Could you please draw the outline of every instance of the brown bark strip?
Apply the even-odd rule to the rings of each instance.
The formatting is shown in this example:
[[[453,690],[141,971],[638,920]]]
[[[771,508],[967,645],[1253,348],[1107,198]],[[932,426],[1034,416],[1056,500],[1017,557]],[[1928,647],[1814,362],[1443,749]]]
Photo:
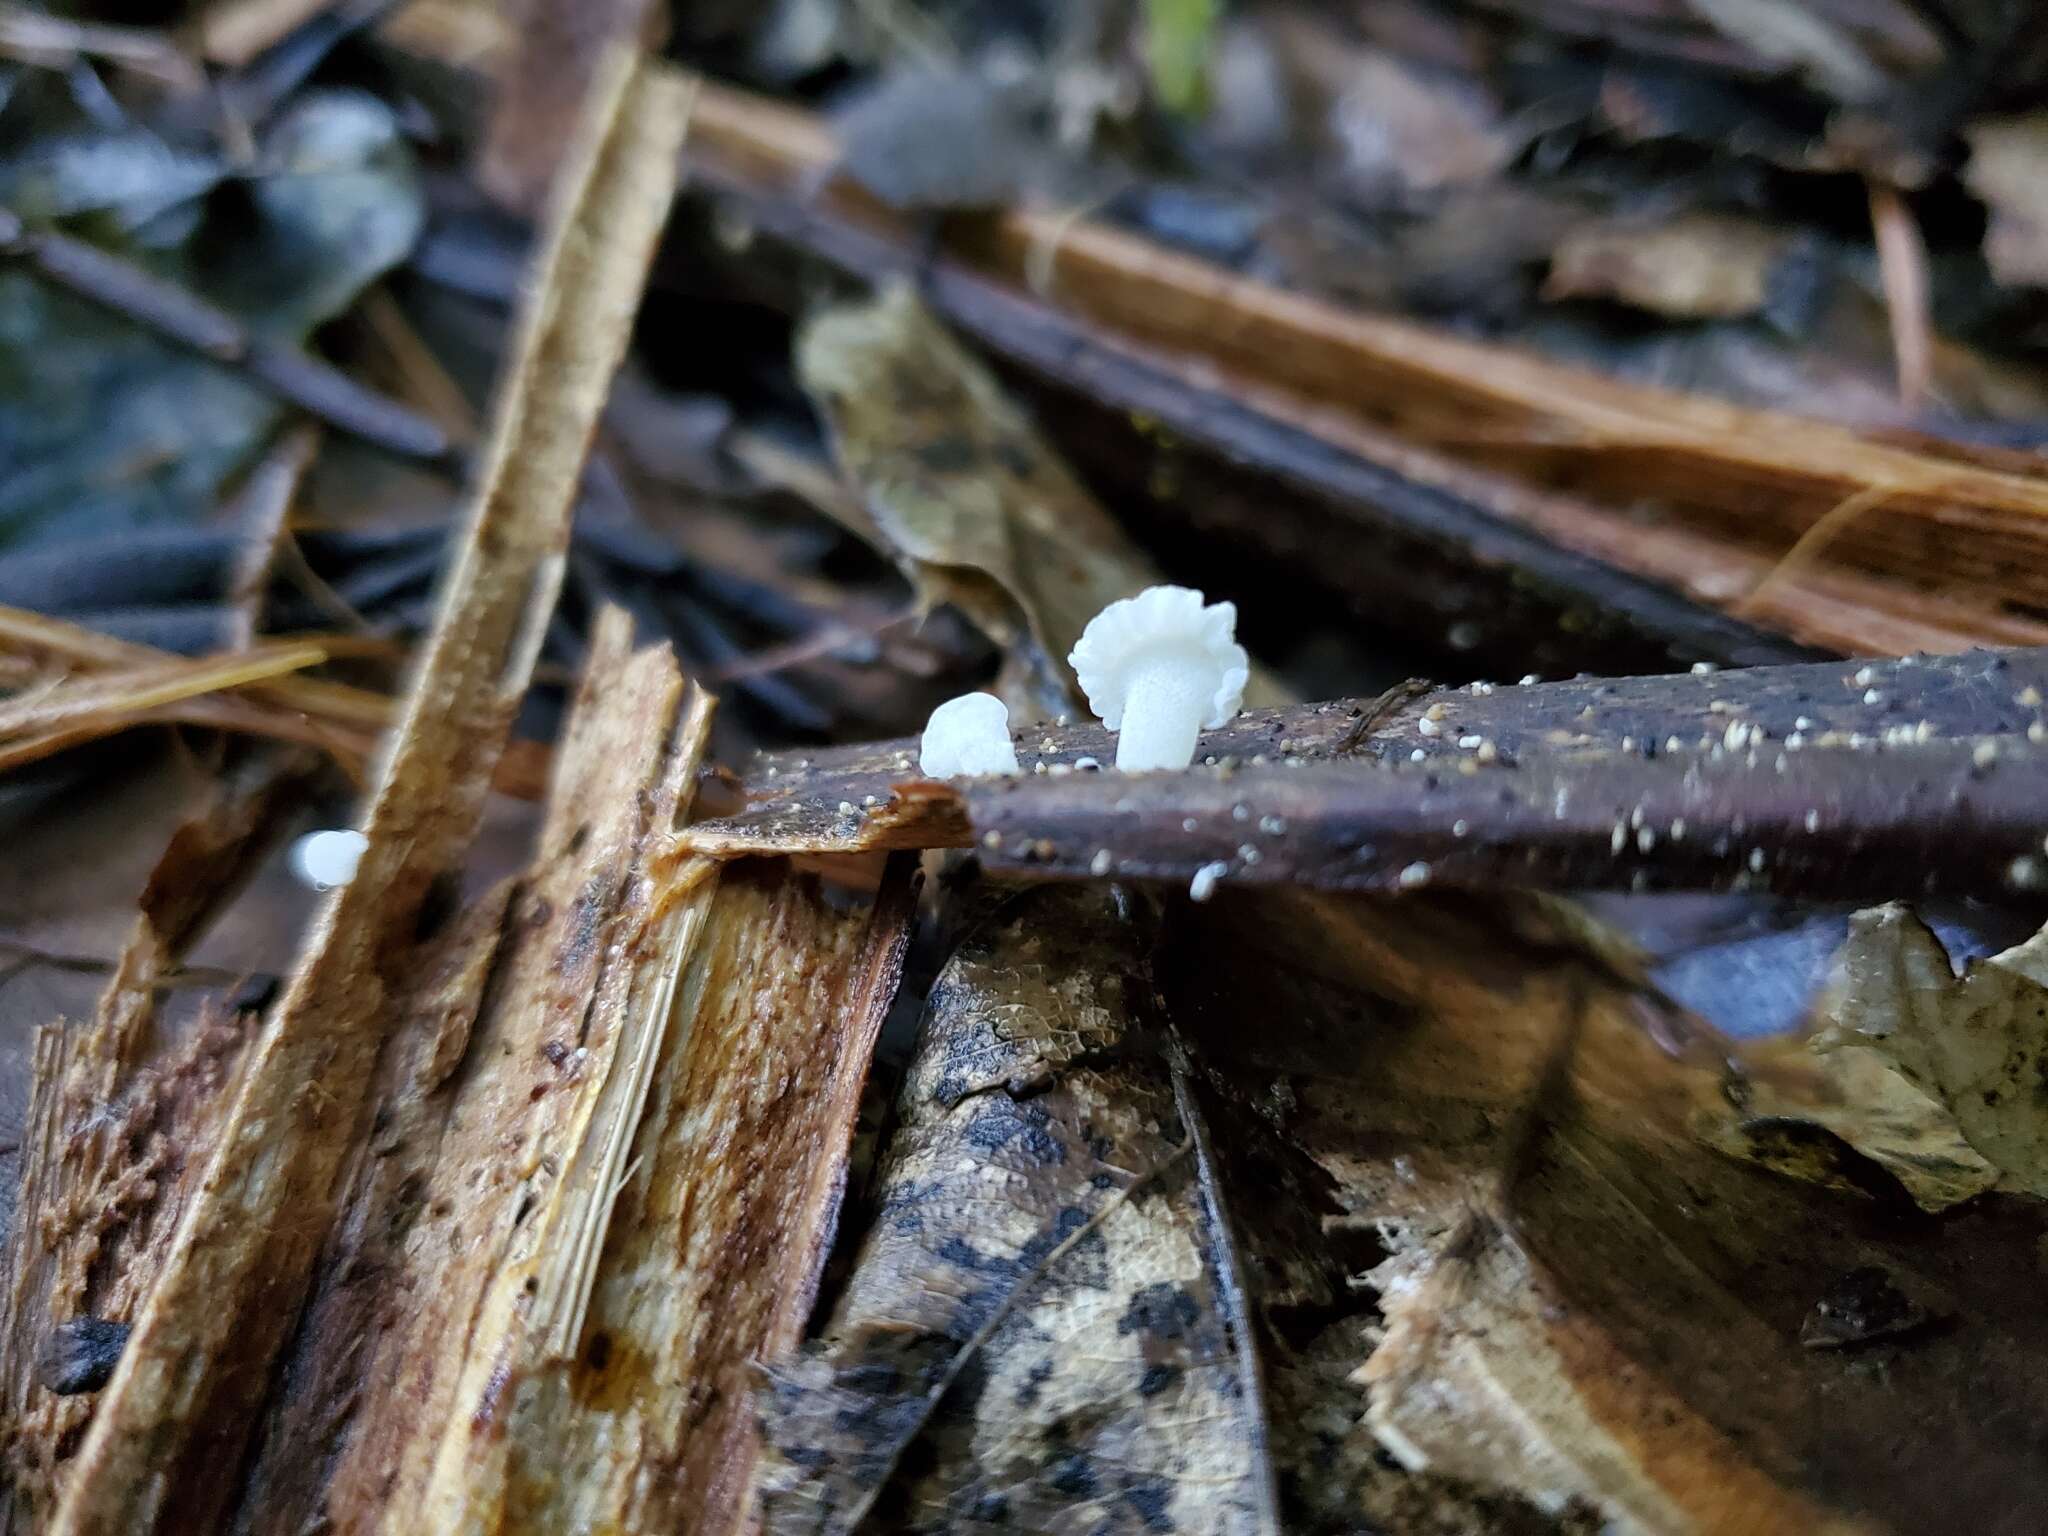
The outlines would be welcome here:
[[[184,724],[314,746],[330,754],[357,780],[400,705],[397,699],[329,679],[287,674],[128,715],[106,717],[17,739],[0,749],[0,772],[133,725]],[[0,605],[0,658],[18,662],[30,679],[48,666],[91,674],[108,669],[175,666],[182,658],[34,612]],[[510,743],[494,766],[492,788],[527,801],[540,799],[545,787],[547,750],[543,744],[522,740]],[[326,635],[320,643],[332,650],[337,639]]]
[[[155,1273],[159,1257],[202,1168],[209,1112],[233,1080],[245,1038],[236,1021],[215,1019],[201,1025],[160,1062],[152,1062],[159,986],[266,845],[279,813],[300,790],[306,759],[297,757],[259,768],[176,831],[143,892],[136,922],[89,1025],[47,1027],[36,1037],[35,1079],[0,1329],[7,1482],[14,1495],[0,1511],[0,1530],[31,1529],[49,1512],[66,1446],[86,1424],[90,1398],[51,1396],[34,1384],[34,1361],[51,1327],[81,1315],[126,1323]]]
[[[585,782],[562,787],[557,831],[543,842],[562,870],[525,905],[536,930],[502,963],[491,1007],[478,1025],[424,1199],[427,1212],[409,1250],[403,1288],[422,1300],[379,1347],[357,1436],[337,1471],[331,1513],[344,1526],[369,1530],[465,1529],[465,1503],[492,1504],[502,1493],[507,1395],[550,1353],[549,1314],[576,1273],[572,1256],[596,1250],[616,1179],[603,1156],[617,1117],[636,1117],[646,1054],[658,1049],[668,1021],[666,979],[695,938],[702,880],[661,861],[702,752],[710,715],[707,697],[693,693],[686,707],[672,657],[646,652],[597,709],[588,740],[576,748]]]
[[[519,21],[517,46],[504,70],[476,170],[478,181],[487,193],[517,211],[530,215],[541,206],[593,75],[613,47],[637,42],[657,51],[667,32],[667,5],[656,0],[527,0],[511,8]]]
[[[196,658],[176,658],[160,664],[66,680],[0,702],[0,742],[65,727],[123,719],[211,693],[285,675],[324,662],[327,651],[313,642],[287,642]]]
[[[379,1065],[371,1100],[378,1106],[370,1137],[356,1148],[344,1181],[339,1216],[320,1256],[314,1290],[277,1376],[289,1389],[275,1394],[258,1433],[258,1447],[235,1512],[235,1532],[299,1533],[320,1527],[330,1476],[354,1424],[370,1362],[412,1295],[390,1283],[401,1274],[406,1238],[420,1217],[423,1194],[452,1106],[450,1093],[436,1092],[465,1049],[501,948],[511,941],[509,907],[517,882],[507,879],[414,953],[411,982],[392,1005],[400,1024]]]
[[[469,842],[559,584],[577,475],[626,338],[642,281],[672,193],[688,98],[677,82],[621,56],[601,72],[584,136],[568,157],[548,240],[499,404],[472,517],[364,829],[370,842],[356,879],[336,893],[309,941],[297,973],[258,1041],[218,1146],[88,1433],[51,1531],[57,1536],[161,1530],[180,1522],[204,1528],[226,1493],[211,1437],[238,1438],[299,1302],[326,1228],[378,1055],[390,1028],[388,968],[405,955],[428,886],[454,866]]]
[[[577,1168],[594,1117],[613,1096],[632,1037],[619,1015],[638,975],[664,959],[657,937],[679,881],[651,879],[700,758],[711,711],[708,696],[686,689],[666,648],[633,653],[625,615],[603,612],[561,750],[536,862],[510,900],[487,904],[442,960],[410,967],[424,973],[401,1037],[385,1055],[376,1092],[377,1124],[358,1158],[340,1222],[319,1267],[321,1282],[276,1402],[242,1516],[244,1530],[286,1533],[333,1517],[350,1529],[410,1526],[437,1443],[473,1412],[461,1375],[478,1355],[492,1361],[534,1332],[529,1316],[544,1292],[525,1283],[574,1242],[563,1231],[576,1210]]]
[[[677,1005],[577,1347],[532,1381],[506,1390],[511,1469],[500,1506],[472,1492],[460,1530],[665,1530],[683,1536],[734,1536],[749,1526],[759,1440],[751,1398],[755,1363],[793,1351],[808,1319],[843,1194],[847,1156],[874,1043],[895,996],[915,905],[911,866],[899,860],[873,905],[852,911],[787,863],[738,865],[726,873],[713,896]]]
[[[1203,739],[1201,763],[1184,773],[1126,777],[1075,765],[1113,762],[1114,738],[1102,727],[1029,727],[1019,740],[1024,775],[938,784],[915,777],[915,745],[904,741],[765,761],[747,785],[748,811],[691,828],[685,841],[705,854],[825,853],[926,846],[976,846],[988,867],[1041,875],[1186,879],[1210,865],[1212,879],[1368,890],[1436,885],[1632,889],[1768,889],[1795,895],[1865,897],[1932,891],[2004,897],[2048,884],[2039,805],[2048,793],[2048,650],[1891,662],[1839,663],[1671,677],[1439,690],[1402,703],[1347,761],[1342,748],[1365,701],[1250,712]]]

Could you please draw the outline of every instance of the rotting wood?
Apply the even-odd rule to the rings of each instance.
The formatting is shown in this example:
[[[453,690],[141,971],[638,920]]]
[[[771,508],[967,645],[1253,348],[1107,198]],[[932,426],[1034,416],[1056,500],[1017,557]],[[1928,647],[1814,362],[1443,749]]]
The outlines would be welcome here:
[[[53,1501],[67,1446],[86,1423],[90,1400],[36,1392],[32,1369],[51,1328],[81,1316],[126,1324],[154,1278],[170,1231],[192,1193],[210,1136],[211,1112],[233,1082],[247,1037],[244,1018],[206,1017],[158,1061],[153,1059],[159,984],[241,881],[302,785],[309,758],[296,754],[253,766],[175,833],[142,892],[137,920],[89,1025],[48,1025],[36,1035],[34,1086],[12,1238],[0,1338],[4,1340],[5,1483],[12,1494],[0,1508],[0,1531],[38,1530]]]
[[[716,855],[974,846],[987,867],[1025,874],[1191,880],[1305,884],[1330,889],[1410,889],[1422,886],[1769,890],[1811,896],[1882,896],[1920,890],[1995,897],[2029,894],[2048,880],[2039,806],[2048,790],[2048,650],[1881,662],[1847,662],[1656,678],[1446,689],[1406,699],[1349,754],[1342,750],[1367,701],[1248,712],[1201,742],[1202,762],[1184,773],[1125,777],[1100,769],[1114,759],[1114,737],[1102,727],[1027,727],[1018,741],[1026,774],[941,783],[918,778],[912,742],[768,758],[746,782],[747,810],[691,828],[689,846]]]
[[[465,1485],[467,1528],[488,1528],[495,1512],[546,1530],[667,1530],[683,1536],[736,1536],[750,1528],[759,1437],[751,1402],[755,1364],[793,1351],[809,1317],[842,1199],[849,1148],[875,1041],[895,995],[915,907],[911,864],[898,860],[872,903],[850,903],[784,862],[737,866],[723,877],[710,901],[627,1166],[618,1180],[619,1208],[573,1346],[503,1393],[511,1474],[506,1487]],[[491,1454],[488,1436],[473,1431],[472,1459]]]
[[[514,938],[507,917],[518,882],[508,877],[416,949],[406,986],[391,1002],[397,1025],[371,1094],[377,1110],[370,1136],[358,1146],[343,1179],[340,1212],[321,1254],[312,1291],[275,1378],[290,1387],[273,1392],[259,1425],[232,1529],[239,1533],[298,1533],[319,1528],[336,1457],[352,1431],[371,1361],[409,1297],[390,1283],[404,1277],[402,1258],[452,1105],[442,1086],[466,1047],[499,953]]]
[[[55,1536],[152,1531],[176,1521],[204,1523],[230,1492],[215,1472],[223,1441],[237,1446],[272,1359],[301,1302],[390,1020],[386,967],[403,960],[427,889],[456,863],[473,834],[491,773],[528,680],[560,579],[576,482],[674,186],[689,94],[677,80],[620,55],[601,72],[581,139],[568,155],[550,230],[499,404],[473,513],[365,826],[369,844],[356,878],[328,902],[288,990],[258,1040],[213,1156],[81,1447],[51,1529]]]
[[[636,1047],[658,1048],[667,1014],[658,979],[691,940],[670,919],[689,910],[701,875],[665,856],[704,747],[711,700],[685,685],[665,647],[632,653],[629,622],[614,608],[601,613],[562,747],[535,863],[510,898],[484,904],[415,993],[405,1030],[380,1066],[377,1126],[358,1155],[344,1212],[320,1264],[321,1281],[277,1394],[241,1515],[244,1530],[283,1533],[331,1519],[348,1529],[412,1528],[440,1446],[464,1438],[479,1395],[476,1370],[510,1370],[544,1343],[546,1309],[562,1289],[553,1272],[593,1245],[576,1225],[602,1226],[609,1205],[589,1200],[591,1150],[603,1151],[612,1106],[633,1117]],[[598,1159],[598,1195],[616,1175]]]

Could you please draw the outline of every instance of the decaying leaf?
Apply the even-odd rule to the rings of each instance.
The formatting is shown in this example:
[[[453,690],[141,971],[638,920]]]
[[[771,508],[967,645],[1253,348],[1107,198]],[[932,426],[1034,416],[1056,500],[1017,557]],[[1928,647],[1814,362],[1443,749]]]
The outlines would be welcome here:
[[[1999,1170],[1968,1143],[1950,1110],[1895,1070],[1878,1051],[1855,1044],[1817,1054],[1804,1037],[1757,1043],[1743,1053],[1740,1076],[1720,1085],[1707,1086],[1697,1126],[1702,1138],[1732,1155],[1847,1193],[1867,1192],[1872,1182],[1855,1163],[1860,1155],[1890,1174],[1921,1207],[1937,1212],[1998,1186]]]
[[[1603,298],[1677,318],[1739,317],[1759,313],[1770,300],[1774,270],[1792,249],[1788,237],[1764,224],[1699,214],[1648,227],[1589,227],[1573,230],[1555,248],[1543,293],[1546,298]]]
[[[910,566],[929,602],[951,601],[1005,648],[1015,665],[1004,683],[1014,705],[1037,718],[1053,718],[1085,707],[1065,658],[1088,621],[1108,603],[1164,579],[1086,491],[985,367],[946,332],[907,285],[894,286],[877,297],[822,311],[805,326],[796,351],[800,377],[830,424],[838,458],[891,552]],[[1254,703],[1277,701],[1285,692],[1256,674],[1246,696]]]
[[[1058,1529],[1081,1507],[1106,1531],[1256,1532],[1264,1425],[1248,1420],[1247,1363],[1234,1353],[1202,1200],[1166,1069],[1145,1044],[1158,1030],[1141,931],[1108,892],[1022,892],[962,944],[934,987],[875,1199],[875,1224],[819,1344],[773,1367],[763,1403],[770,1454],[761,1492],[772,1533],[898,1529]]]
[[[1950,1115],[1966,1147],[1996,1173],[1995,1188],[2048,1196],[2048,1007],[2048,940],[2040,936],[1987,961],[1973,962],[1958,977],[1941,942],[1909,909],[1894,905],[1859,914],[1837,962],[1837,990],[1826,1010],[1830,1027],[1816,1043],[1822,1050],[1872,1054]]]

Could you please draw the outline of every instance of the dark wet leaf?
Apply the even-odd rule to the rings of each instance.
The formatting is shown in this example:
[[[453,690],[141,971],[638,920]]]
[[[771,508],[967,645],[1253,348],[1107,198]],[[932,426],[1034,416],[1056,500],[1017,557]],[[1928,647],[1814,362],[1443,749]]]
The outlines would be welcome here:
[[[1187,1136],[1164,1062],[1144,1048],[1155,1028],[1143,937],[1107,891],[1023,893],[963,943],[935,985],[879,1182],[874,1225],[820,1343],[773,1370],[764,1401],[769,1468],[763,1489],[768,1529],[776,1534],[851,1529],[870,1506],[869,1530],[1057,1530],[1082,1506],[1103,1532],[1255,1532],[1258,1427],[1246,1421],[1248,1394],[1231,1340],[1193,1160],[1180,1155]]]
[[[250,168],[229,178],[209,159],[176,151],[136,129],[101,140],[76,139],[29,151],[7,165],[6,195],[25,218],[53,220],[112,245],[124,257],[229,309],[263,339],[296,342],[351,303],[361,288],[403,258],[417,237],[424,213],[410,158],[390,109],[366,95],[327,93],[304,97],[275,121]],[[194,521],[206,514],[283,413],[273,397],[222,367],[170,346],[122,317],[49,288],[23,270],[0,268],[0,545]]]

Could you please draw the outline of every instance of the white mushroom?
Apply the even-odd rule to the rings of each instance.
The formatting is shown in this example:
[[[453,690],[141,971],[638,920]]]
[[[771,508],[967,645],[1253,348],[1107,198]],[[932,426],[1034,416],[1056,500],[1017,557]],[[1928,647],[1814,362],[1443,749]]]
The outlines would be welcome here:
[[[1119,735],[1116,766],[1126,772],[1185,768],[1192,762],[1200,731],[1223,726],[1238,712],[1248,676],[1248,654],[1234,641],[1235,607],[1228,602],[1205,606],[1201,592],[1177,586],[1158,586],[1107,606],[1090,622],[1069,657],[1092,709]]]
[[[318,892],[346,884],[353,879],[368,843],[363,834],[353,830],[330,830],[310,833],[298,839],[290,850],[289,863],[294,875]]]
[[[1020,773],[1020,765],[1010,736],[1007,706],[992,694],[977,692],[954,698],[934,709],[921,739],[920,771],[928,777],[940,778]]]

